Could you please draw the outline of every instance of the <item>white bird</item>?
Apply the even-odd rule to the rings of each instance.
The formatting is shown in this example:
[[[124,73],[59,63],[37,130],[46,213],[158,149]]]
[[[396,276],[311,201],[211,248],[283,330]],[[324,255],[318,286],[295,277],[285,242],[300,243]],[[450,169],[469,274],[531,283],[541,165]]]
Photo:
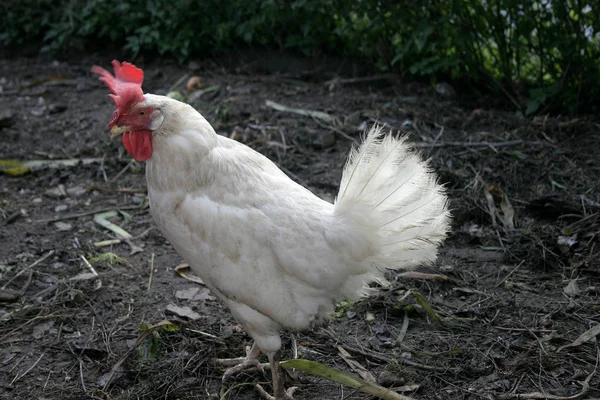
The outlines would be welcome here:
[[[112,91],[117,110],[110,124],[112,134],[122,134],[125,147],[136,160],[146,162],[146,174],[151,213],[160,229],[176,250],[210,289],[230,310],[234,317],[254,340],[254,344],[245,357],[223,361],[228,365],[236,365],[227,375],[251,366],[259,366],[257,358],[263,352],[271,363],[274,397],[259,388],[264,397],[279,400],[291,400],[293,388],[285,390],[277,357],[281,347],[280,330],[285,329],[303,331],[327,318],[332,312],[337,301],[344,299],[354,300],[369,293],[368,284],[382,275],[386,269],[406,269],[435,261],[438,247],[450,229],[446,193],[425,161],[409,147],[404,138],[397,139],[376,126],[370,129],[360,147],[352,151],[343,172],[339,192],[334,204],[325,201],[292,180],[267,158],[245,145],[216,134],[211,125],[191,106],[167,97],[142,93],[143,71],[130,64],[113,61],[116,78],[100,67],[93,68]]]

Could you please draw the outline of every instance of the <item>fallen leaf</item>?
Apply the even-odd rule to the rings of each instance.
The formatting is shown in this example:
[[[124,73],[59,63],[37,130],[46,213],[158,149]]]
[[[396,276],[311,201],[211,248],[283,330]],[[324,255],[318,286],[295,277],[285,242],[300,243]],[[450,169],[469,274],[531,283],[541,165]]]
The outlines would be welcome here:
[[[130,248],[130,255],[145,251],[140,247],[133,243],[133,236],[122,228],[107,219],[120,215],[128,216],[128,214],[114,210],[111,211],[95,214],[93,219],[95,223],[96,223],[111,231],[128,244]]]
[[[429,302],[418,292],[414,290],[412,290],[408,292],[408,293],[413,295],[416,299],[418,303],[425,311],[429,316],[431,318],[437,321],[438,322],[443,323],[443,319],[442,318],[433,308]]]
[[[580,295],[581,291],[578,286],[577,279],[572,279],[563,290],[563,292],[567,295],[571,296],[575,296]]]
[[[497,219],[501,222],[505,229],[510,230],[514,229],[514,216],[515,214],[514,209],[506,193],[498,186],[490,185],[484,189],[484,195],[485,195],[488,207],[488,212],[492,219],[493,226],[497,226]],[[499,207],[502,212],[501,213],[495,205],[499,202]]]
[[[348,353],[342,346],[337,346],[338,351],[341,358],[363,379],[368,382],[375,384],[377,383],[375,377],[363,366],[357,361],[353,359],[353,356]]]
[[[493,197],[491,193],[485,188],[484,193],[486,200],[488,208],[488,212],[492,220],[492,224],[495,228],[497,225],[496,217],[497,211]]]
[[[194,287],[194,288],[183,289],[181,290],[177,290],[175,294],[176,298],[184,300],[190,300],[199,292],[200,288],[198,288]]]
[[[211,301],[216,300],[216,297],[215,297],[210,294],[210,290],[208,288],[204,288],[194,296],[191,300],[194,301],[204,301],[208,300]]]
[[[600,335],[600,324],[597,324],[579,336],[576,340],[569,344],[563,346],[557,349],[557,352],[559,352],[565,348],[574,347],[578,346],[592,339],[596,336]]]
[[[9,159],[0,159],[0,172],[2,172],[14,176],[19,176],[24,175],[34,170],[45,168],[58,168],[73,167],[79,165],[88,165],[92,163],[99,163],[103,161],[103,158],[83,158],[81,159],[48,160],[34,160],[24,161]]]
[[[54,321],[48,321],[43,323],[38,324],[33,327],[33,332],[32,334],[35,339],[39,339],[54,326]]]
[[[189,272],[190,268],[188,264],[187,263],[183,263],[178,265],[174,268],[174,269],[178,275],[190,281],[204,285],[204,283],[202,279],[190,273]]]
[[[173,314],[183,318],[186,318],[192,320],[197,320],[201,318],[201,315],[194,311],[189,307],[183,306],[178,306],[174,304],[170,304],[166,307],[166,311]]]
[[[130,233],[126,231],[117,225],[109,221],[108,218],[116,217],[119,213],[115,210],[101,213],[94,215],[94,222],[111,231],[121,238],[124,239],[131,239],[134,237]]]
[[[396,345],[400,345],[404,339],[405,336],[408,328],[409,323],[409,319],[406,310],[404,314],[403,324],[396,338]]]
[[[575,234],[571,236],[558,236],[557,240],[557,244],[560,245],[564,245],[570,247],[577,243],[577,234]]]
[[[210,290],[207,288],[193,287],[188,289],[176,290],[175,296],[179,299],[184,300],[195,301],[216,300],[216,298],[210,294]]]
[[[342,384],[359,390],[364,393],[367,393],[386,400],[412,400],[412,398],[401,395],[377,384],[368,382],[364,380],[357,378],[343,372],[313,361],[300,359],[281,361],[280,366],[287,368],[292,368]]]
[[[502,209],[503,215],[502,220],[505,227],[506,228],[511,230],[515,228],[514,223],[514,213],[515,215],[514,209],[507,195],[502,191],[502,197],[500,205],[501,211]]]
[[[180,325],[184,324],[184,322],[175,320],[171,321],[172,320],[163,320],[155,324],[147,326],[147,329],[152,331],[153,330],[160,328],[171,331],[177,330]]]

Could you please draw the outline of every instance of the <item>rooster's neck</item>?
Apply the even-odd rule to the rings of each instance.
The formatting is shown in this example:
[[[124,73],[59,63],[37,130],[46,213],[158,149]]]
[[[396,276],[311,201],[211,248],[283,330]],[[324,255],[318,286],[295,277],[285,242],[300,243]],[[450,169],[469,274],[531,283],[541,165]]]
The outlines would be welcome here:
[[[211,169],[209,165],[212,161],[207,156],[217,144],[217,136],[211,128],[209,131],[188,130],[167,135],[154,135],[153,140],[153,153],[146,166],[146,174],[148,186],[160,191],[183,190],[194,191],[199,190],[211,182]]]

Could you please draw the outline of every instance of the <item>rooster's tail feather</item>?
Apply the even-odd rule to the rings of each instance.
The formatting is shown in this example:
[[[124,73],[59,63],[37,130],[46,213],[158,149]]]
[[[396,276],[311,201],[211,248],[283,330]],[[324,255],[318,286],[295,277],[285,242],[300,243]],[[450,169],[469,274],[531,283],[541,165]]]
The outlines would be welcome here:
[[[368,229],[369,236],[374,239],[376,254],[367,260],[367,264],[394,269],[404,269],[435,260],[438,246],[445,237],[449,228],[449,216],[446,193],[427,164],[406,142],[406,137],[395,138],[390,134],[384,134],[381,126],[375,126],[371,128],[361,146],[353,150],[344,169],[339,192],[335,205],[335,213],[357,219],[364,229]]]

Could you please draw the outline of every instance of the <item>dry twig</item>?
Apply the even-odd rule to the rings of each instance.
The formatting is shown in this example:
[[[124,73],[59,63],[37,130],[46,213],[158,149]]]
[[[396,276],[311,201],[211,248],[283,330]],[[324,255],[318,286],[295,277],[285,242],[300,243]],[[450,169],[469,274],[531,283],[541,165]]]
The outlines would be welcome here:
[[[576,400],[581,398],[589,391],[590,387],[590,379],[594,376],[596,372],[596,367],[587,377],[582,383],[581,381],[582,388],[580,392],[574,395],[570,396],[561,396],[553,395],[545,393],[538,392],[526,393],[518,394],[520,393],[511,393],[500,395],[499,394],[498,399],[505,399],[544,400]]]
[[[265,103],[266,106],[281,112],[287,112],[310,117],[316,118],[328,123],[333,123],[336,118],[327,113],[321,111],[317,111],[297,108],[293,108],[274,102],[268,99]]]
[[[111,211],[117,210],[119,211],[124,210],[128,210],[143,209],[138,205],[125,205],[121,206],[117,206],[109,208],[104,208],[92,211],[85,212],[72,214],[53,218],[36,220],[35,223],[48,223],[60,221],[70,219],[74,219],[106,212]]]
[[[517,145],[524,143],[521,139],[503,142],[449,142],[427,143],[423,142],[413,143],[413,146],[417,148],[448,147],[488,147],[492,148],[505,147]],[[540,144],[540,142],[528,142],[528,144]]]
[[[22,269],[12,278],[4,285],[2,287],[3,290],[18,277],[24,273],[35,267],[46,260],[48,258],[54,254],[54,250],[50,250],[50,251],[40,258],[25,268]]]
[[[11,382],[10,385],[11,386],[20,379],[27,375],[28,373],[36,367],[41,360],[42,358],[45,354],[45,352],[43,352],[35,362],[25,371],[21,374],[17,374]]]

